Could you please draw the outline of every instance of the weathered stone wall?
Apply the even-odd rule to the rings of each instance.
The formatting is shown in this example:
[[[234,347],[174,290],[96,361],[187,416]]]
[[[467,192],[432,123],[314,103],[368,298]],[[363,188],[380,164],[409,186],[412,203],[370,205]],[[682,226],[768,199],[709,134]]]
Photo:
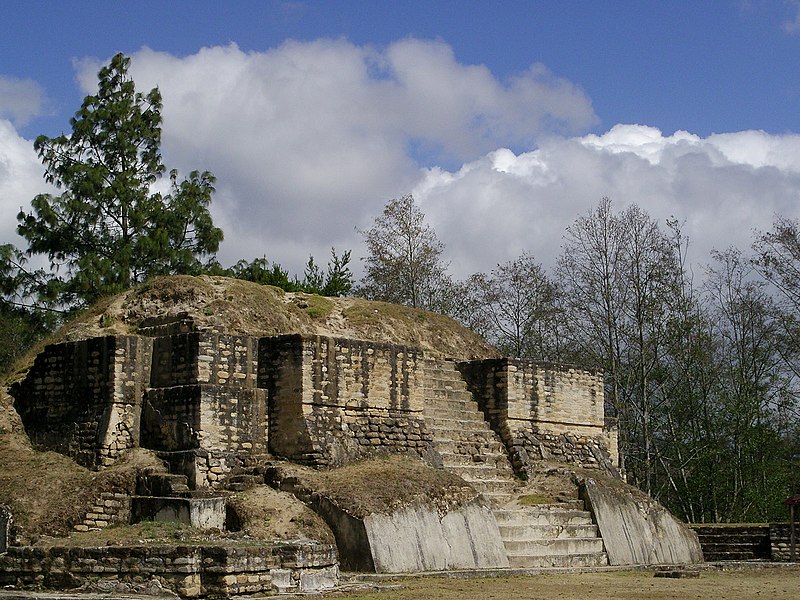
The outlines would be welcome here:
[[[199,357],[198,352],[200,333],[192,332],[192,333],[173,335],[155,338],[153,344],[151,379],[150,386],[154,388],[164,388],[176,386],[191,385],[197,383]]]
[[[156,450],[195,487],[216,486],[233,468],[271,452],[307,464],[335,466],[375,453],[395,452],[415,454],[437,464],[432,439],[423,417],[426,389],[422,351],[413,347],[319,336],[288,335],[259,339],[210,331],[194,331],[191,323],[181,318],[155,322],[143,329],[160,337],[120,336],[49,346],[38,358],[27,379],[10,390],[33,443],[67,454],[86,466],[110,465],[125,450],[139,445]],[[549,459],[590,466],[612,466],[617,461],[615,429],[604,426],[602,373],[523,360],[494,359],[460,364],[459,368],[492,426],[505,443],[517,472],[523,474],[536,459]]]
[[[216,487],[233,468],[242,465],[248,457],[264,455],[268,450],[267,391],[257,388],[258,342],[256,338],[202,331],[177,334],[156,339],[154,345],[151,389],[146,392],[142,420],[142,446],[158,450],[176,472],[186,473],[193,487]]]
[[[773,561],[780,561],[787,562],[791,560],[790,523],[773,523],[769,525],[769,534],[771,549],[771,557]],[[800,559],[800,523],[795,523],[795,560]]]
[[[131,498],[129,494],[110,492],[100,494],[85,516],[82,522],[74,526],[75,531],[80,531],[98,530],[110,525],[119,524],[126,524],[130,522],[131,510]]]
[[[154,342],[151,387],[156,388],[199,384],[233,385],[237,387],[255,387],[258,356],[258,338],[202,331],[177,334],[155,338]]]
[[[35,358],[34,365],[25,380],[14,385],[9,390],[27,433],[35,445],[68,455],[84,466],[91,467],[111,464],[122,452],[139,444],[139,420],[142,394],[150,379],[151,340],[136,336],[109,336],[49,346]]]
[[[459,363],[458,367],[491,426],[503,440],[516,471],[522,475],[535,460],[554,460],[591,467],[599,466],[614,467],[618,461],[615,429],[606,422],[604,415],[603,377],[601,372],[587,371],[574,367],[524,360],[503,358]]]
[[[328,545],[306,544],[287,544],[273,547],[234,547],[146,546],[130,547],[66,548],[10,547],[7,553],[0,555],[0,584],[23,588],[71,589],[106,579],[125,584],[145,586],[155,579],[163,586],[185,597],[217,596],[277,592],[304,592],[332,588],[338,579],[337,557],[335,547]]]
[[[423,422],[424,388],[422,378],[422,354],[418,349],[388,344],[313,336],[292,335],[261,339],[258,386],[268,389],[270,408],[270,446],[276,454],[301,462],[319,465],[340,465],[366,455],[387,451],[426,455],[431,452],[432,439]]]

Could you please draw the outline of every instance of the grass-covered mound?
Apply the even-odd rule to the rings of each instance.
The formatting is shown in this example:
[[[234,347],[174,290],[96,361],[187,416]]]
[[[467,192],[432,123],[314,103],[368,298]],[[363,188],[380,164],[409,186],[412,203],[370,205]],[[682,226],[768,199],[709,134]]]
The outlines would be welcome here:
[[[475,333],[449,317],[428,311],[398,305],[355,298],[323,297],[311,294],[285,292],[278,288],[225,277],[164,276],[155,278],[129,291],[101,301],[67,324],[27,353],[11,372],[9,381],[21,378],[31,365],[36,354],[47,344],[115,334],[135,334],[142,320],[153,317],[185,315],[192,318],[198,328],[214,328],[225,333],[255,336],[266,336],[297,333],[338,337],[414,346],[420,348],[430,357],[473,359],[498,357],[498,351]]]
[[[329,500],[350,515],[361,518],[374,513],[390,513],[401,508],[418,503],[433,505],[442,513],[459,508],[466,502],[476,498],[479,494],[458,476],[442,469],[436,469],[417,459],[405,456],[396,455],[367,459],[335,469],[319,470],[287,463],[279,467],[278,479],[293,478],[303,488]]]

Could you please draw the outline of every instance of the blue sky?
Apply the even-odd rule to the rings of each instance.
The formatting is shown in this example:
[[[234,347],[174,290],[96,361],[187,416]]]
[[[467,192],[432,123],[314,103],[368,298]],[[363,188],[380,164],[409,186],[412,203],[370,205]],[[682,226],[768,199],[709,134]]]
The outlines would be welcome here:
[[[330,246],[359,248],[355,226],[365,227],[387,199],[413,191],[446,244],[456,275],[484,269],[526,250],[552,265],[564,227],[607,194],[621,207],[636,201],[661,220],[673,215],[686,223],[700,261],[712,247],[749,246],[753,229],[767,228],[775,214],[798,217],[797,193],[800,180],[800,4],[790,1],[560,2],[355,2],[15,2],[0,0],[0,126],[0,200],[2,241],[14,241],[13,214],[43,187],[29,143],[39,134],[60,134],[94,82],[97,68],[118,50],[133,56],[132,72],[141,90],[158,84],[165,96],[164,157],[168,166],[210,169],[219,177],[215,216],[227,233],[222,262],[265,255],[299,270],[309,251],[324,256]]]

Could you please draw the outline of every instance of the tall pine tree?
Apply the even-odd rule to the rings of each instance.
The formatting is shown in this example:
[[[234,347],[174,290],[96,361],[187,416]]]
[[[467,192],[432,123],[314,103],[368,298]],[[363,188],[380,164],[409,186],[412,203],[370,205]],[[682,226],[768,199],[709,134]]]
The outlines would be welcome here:
[[[70,121],[73,133],[52,138],[42,135],[35,142],[35,147],[45,167],[45,179],[64,191],[60,195],[42,194],[33,199],[31,213],[20,212],[18,231],[29,243],[28,253],[48,255],[61,303],[68,306],[88,304],[104,295],[119,292],[153,274],[198,272],[201,257],[216,251],[223,236],[222,231],[214,226],[208,209],[214,189],[214,176],[207,172],[193,172],[181,182],[176,171],[170,171],[171,193],[164,195],[153,191],[152,186],[166,171],[160,156],[162,99],[157,87],[146,94],[136,91],[134,82],[128,75],[130,58],[118,53],[98,74],[98,93],[86,97],[80,109]]]

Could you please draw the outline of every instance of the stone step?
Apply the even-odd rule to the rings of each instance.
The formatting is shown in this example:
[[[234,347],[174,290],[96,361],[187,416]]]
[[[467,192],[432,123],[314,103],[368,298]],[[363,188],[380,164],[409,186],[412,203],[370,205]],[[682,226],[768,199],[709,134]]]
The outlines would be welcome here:
[[[482,413],[474,408],[470,408],[469,410],[465,409],[462,411],[447,409],[437,411],[431,410],[427,410],[423,411],[423,418],[428,426],[444,427],[454,428],[466,423],[484,426],[491,429],[490,425],[485,419]]]
[[[472,393],[467,389],[467,385],[462,381],[440,381],[429,382],[428,385],[422,385],[422,392],[426,398],[433,398],[440,399],[447,398],[460,399],[458,398],[472,400]]]
[[[744,525],[691,525],[692,529],[702,536],[741,537],[745,537],[749,536],[758,538],[768,534],[768,526],[751,525],[753,526]]]
[[[245,491],[254,487],[264,484],[264,475],[248,474],[237,474],[229,477],[226,481],[224,487],[231,491],[238,492]]]
[[[449,391],[445,391],[440,393],[426,393],[424,397],[425,401],[423,405],[423,409],[426,413],[430,413],[437,408],[446,408],[470,410],[478,414],[483,414],[471,394],[466,391],[457,393]]]
[[[567,499],[560,497],[553,502],[552,506],[565,510],[585,511],[585,505],[583,501],[578,499]]]
[[[427,423],[430,418],[443,418],[457,421],[482,422],[485,420],[480,412],[476,409],[464,409],[441,407],[436,407],[432,408],[426,408],[423,412],[423,417]]]
[[[752,552],[757,549],[757,545],[751,543],[734,541],[708,542],[704,540],[702,547],[704,551],[715,552],[742,552],[747,551]]]
[[[605,552],[597,552],[599,553],[564,555],[530,556],[526,555],[508,555],[509,565],[513,568],[535,568],[558,567],[599,567],[608,565],[608,559]]]
[[[431,432],[434,443],[438,445],[437,450],[447,452],[458,454],[474,454],[477,452],[484,452],[506,456],[505,449],[503,444],[493,436],[486,432],[473,432],[465,431],[462,436],[456,431],[437,431],[435,430]]]
[[[518,540],[548,538],[552,539],[573,538],[598,538],[598,529],[596,525],[592,524],[580,524],[576,525],[568,524],[527,524],[508,524],[498,525],[501,535],[504,540]]]
[[[482,495],[495,510],[505,506],[511,502],[516,498],[516,494],[507,492],[483,492]]]
[[[447,470],[465,479],[482,480],[504,480],[516,482],[511,475],[511,470],[499,469],[494,465],[490,465],[479,463],[472,463],[468,464],[452,464],[447,466]]]
[[[450,432],[453,436],[433,435],[433,441],[439,454],[443,452],[455,454],[497,454],[505,455],[505,446],[499,441],[487,435],[470,437],[469,436],[460,438],[457,432]],[[482,462],[479,459],[475,462]]]
[[[592,525],[591,514],[587,511],[556,508],[528,507],[521,508],[510,507],[493,511],[498,525]]]
[[[185,475],[166,473],[155,473],[145,472],[137,478],[136,490],[137,495],[148,496],[171,497],[185,497],[191,494],[191,490],[188,486],[188,480]]]
[[[464,417],[445,416],[434,414],[428,415],[423,413],[426,424],[429,428],[457,429],[466,425],[478,427],[485,430],[492,431],[489,423],[484,419],[482,414],[476,411],[465,412]]]
[[[727,552],[707,552],[703,548],[703,557],[706,562],[738,561],[770,560],[760,555],[760,553],[755,553],[751,551]]]
[[[460,373],[454,368],[448,365],[437,365],[432,368],[428,367],[424,369],[425,380],[427,384],[433,384],[439,382],[450,382],[463,383],[463,379]]]
[[[603,552],[603,543],[601,538],[593,537],[585,538],[547,538],[502,540],[509,556],[546,556],[591,554]]]
[[[467,483],[473,487],[477,491],[483,493],[497,493],[512,494],[517,483],[511,480],[495,480],[491,481],[487,480],[469,480],[462,478]]]
[[[482,422],[473,423],[461,421],[462,426],[451,426],[453,425],[428,427],[428,429],[433,436],[441,439],[458,440],[465,440],[469,439],[480,440],[486,440],[496,442],[502,447],[501,442],[490,428]],[[456,421],[451,422],[456,424]]]
[[[498,452],[494,453],[485,452],[481,454],[471,455],[467,453],[455,452],[448,450],[442,450],[437,448],[443,462],[444,467],[446,468],[479,464],[488,466],[499,469],[506,473],[511,474],[513,472],[506,456]]]

